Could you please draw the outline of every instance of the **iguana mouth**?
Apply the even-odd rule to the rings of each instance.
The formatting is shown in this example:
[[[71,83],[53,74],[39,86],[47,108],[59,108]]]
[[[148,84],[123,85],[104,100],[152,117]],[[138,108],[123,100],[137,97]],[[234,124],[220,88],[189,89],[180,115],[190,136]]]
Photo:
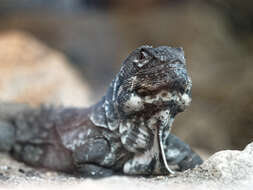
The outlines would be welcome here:
[[[145,91],[149,92],[145,94],[153,95],[162,90],[175,91],[179,91],[180,93],[184,93],[184,92],[189,85],[191,85],[191,82],[188,76],[187,77],[187,72],[185,68],[183,67],[173,67],[175,68],[164,69],[158,68],[160,69],[154,69],[153,73],[152,71],[138,73],[137,76],[138,81],[134,83],[134,90],[137,91],[141,90]],[[149,76],[149,77],[144,80],[145,76]]]

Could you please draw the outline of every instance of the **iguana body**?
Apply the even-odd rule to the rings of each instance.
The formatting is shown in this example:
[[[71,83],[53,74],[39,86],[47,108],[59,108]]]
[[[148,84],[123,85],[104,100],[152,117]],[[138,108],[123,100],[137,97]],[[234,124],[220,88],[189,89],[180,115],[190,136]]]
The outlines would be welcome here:
[[[170,134],[171,125],[176,114],[183,111],[191,101],[191,81],[187,74],[184,56],[182,49],[163,46],[155,48],[148,46],[141,46],[131,53],[124,62],[120,71],[111,83],[105,96],[96,104],[87,109],[42,107],[38,110],[28,107],[14,114],[7,115],[4,120],[5,123],[0,124],[0,132],[7,135],[0,136],[0,149],[8,151],[16,158],[36,167],[43,167],[56,170],[96,177],[111,175],[115,173],[121,173],[135,175],[167,174],[171,171],[168,165],[178,165],[180,171],[190,168],[203,162],[199,156],[195,153],[184,143],[176,137]]]

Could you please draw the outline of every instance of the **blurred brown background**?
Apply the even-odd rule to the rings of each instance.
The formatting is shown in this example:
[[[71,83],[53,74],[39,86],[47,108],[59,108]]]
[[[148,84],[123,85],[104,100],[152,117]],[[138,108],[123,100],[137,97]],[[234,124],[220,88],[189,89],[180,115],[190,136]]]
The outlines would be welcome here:
[[[122,62],[130,51],[141,45],[146,44],[155,46],[164,45],[184,47],[189,72],[193,80],[193,102],[189,109],[177,117],[173,127],[173,132],[193,146],[206,151],[212,152],[224,149],[240,149],[253,140],[253,51],[253,0],[235,0],[123,0],[0,0],[0,51],[12,52],[10,57],[17,57],[15,64],[21,66],[27,64],[27,59],[20,59],[19,57],[32,57],[29,62],[43,64],[50,72],[49,82],[54,74],[62,66],[48,67],[44,65],[52,65],[51,59],[44,59],[51,53],[37,54],[34,49],[42,47],[36,45],[31,47],[32,42],[27,38],[31,38],[42,45],[46,51],[53,51],[62,52],[73,66],[80,72],[75,72],[74,83],[78,83],[77,88],[84,88],[79,84],[82,80],[86,92],[91,95],[87,105],[93,103],[102,96],[113,77],[118,71]],[[72,92],[66,99],[75,99],[76,95],[71,83],[63,92]],[[9,59],[2,64],[6,53],[1,53],[0,62],[2,69],[11,63]],[[68,80],[63,74],[57,84],[65,84]],[[19,67],[11,67],[9,71],[0,70],[3,81],[3,73],[12,72]],[[12,50],[20,39],[18,54]],[[28,83],[18,84],[22,86],[29,85],[29,75],[26,75]],[[3,45],[3,40],[12,41],[16,42]],[[6,96],[1,100],[12,100]],[[35,83],[39,86],[43,87],[42,83]],[[5,85],[12,86],[12,81]],[[49,100],[43,97],[43,102]],[[33,76],[37,75],[32,69]],[[5,91],[1,87],[1,94]],[[90,86],[90,90],[85,86]],[[82,100],[77,103],[82,104]],[[40,96],[43,94],[39,91]]]

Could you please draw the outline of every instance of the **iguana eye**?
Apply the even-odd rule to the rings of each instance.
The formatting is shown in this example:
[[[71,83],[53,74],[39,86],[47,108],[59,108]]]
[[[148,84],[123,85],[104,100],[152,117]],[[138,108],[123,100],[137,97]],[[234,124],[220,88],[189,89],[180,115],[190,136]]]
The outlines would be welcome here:
[[[140,52],[139,61],[144,61],[148,56],[148,54],[146,52],[142,51]]]
[[[148,54],[146,52],[142,51],[141,51],[139,56],[139,60],[140,62],[144,61],[148,58]]]
[[[146,51],[141,51],[139,55],[138,55],[136,60],[134,60],[134,64],[135,62],[138,67],[142,67],[147,63],[149,62],[149,57],[148,53],[144,52]]]

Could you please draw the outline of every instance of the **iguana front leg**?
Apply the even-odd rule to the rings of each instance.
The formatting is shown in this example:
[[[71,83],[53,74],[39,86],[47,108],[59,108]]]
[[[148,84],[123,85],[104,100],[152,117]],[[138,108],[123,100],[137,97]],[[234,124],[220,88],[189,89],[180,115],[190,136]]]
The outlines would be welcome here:
[[[156,174],[154,173],[164,174],[168,173],[165,168],[162,158],[161,151],[158,146],[158,137],[153,134],[158,133],[146,127],[140,121],[138,124],[134,125],[135,122],[127,122],[120,126],[120,132],[122,133],[121,140],[124,147],[129,151],[135,153],[135,155],[132,159],[125,163],[123,169],[124,173],[133,175],[140,174]],[[163,146],[166,159],[168,166],[177,165],[179,171],[183,171],[188,169],[193,168],[197,165],[199,165],[203,162],[199,155],[194,152],[190,147],[190,146],[182,141],[177,137],[171,134],[170,135],[168,129],[164,133]]]
[[[178,171],[182,171],[193,168],[203,163],[203,161],[198,154],[193,151],[190,146],[182,141],[177,137],[171,134],[166,137],[164,144],[164,149],[166,159],[169,166],[178,166]],[[153,148],[143,153],[136,153],[134,158],[125,163],[123,169],[124,173],[134,175],[141,174],[145,175],[152,174],[165,174],[169,173],[165,170],[165,166],[162,163],[161,154],[158,149],[156,143],[157,145],[156,138],[155,140]],[[160,156],[160,160],[159,158],[158,154]]]
[[[182,171],[193,168],[203,163],[203,161],[198,154],[193,151],[188,144],[184,143],[184,142],[174,135],[170,134],[165,140],[164,143],[166,160],[169,165],[178,165],[178,170],[181,171]]]
[[[97,178],[110,176],[117,173],[111,168],[105,167],[101,165],[103,163],[105,156],[109,154],[110,152],[110,146],[108,142],[105,138],[101,137],[94,137],[96,138],[92,138],[85,140],[84,144],[76,148],[72,155],[75,169],[75,173],[83,177],[88,177]]]

